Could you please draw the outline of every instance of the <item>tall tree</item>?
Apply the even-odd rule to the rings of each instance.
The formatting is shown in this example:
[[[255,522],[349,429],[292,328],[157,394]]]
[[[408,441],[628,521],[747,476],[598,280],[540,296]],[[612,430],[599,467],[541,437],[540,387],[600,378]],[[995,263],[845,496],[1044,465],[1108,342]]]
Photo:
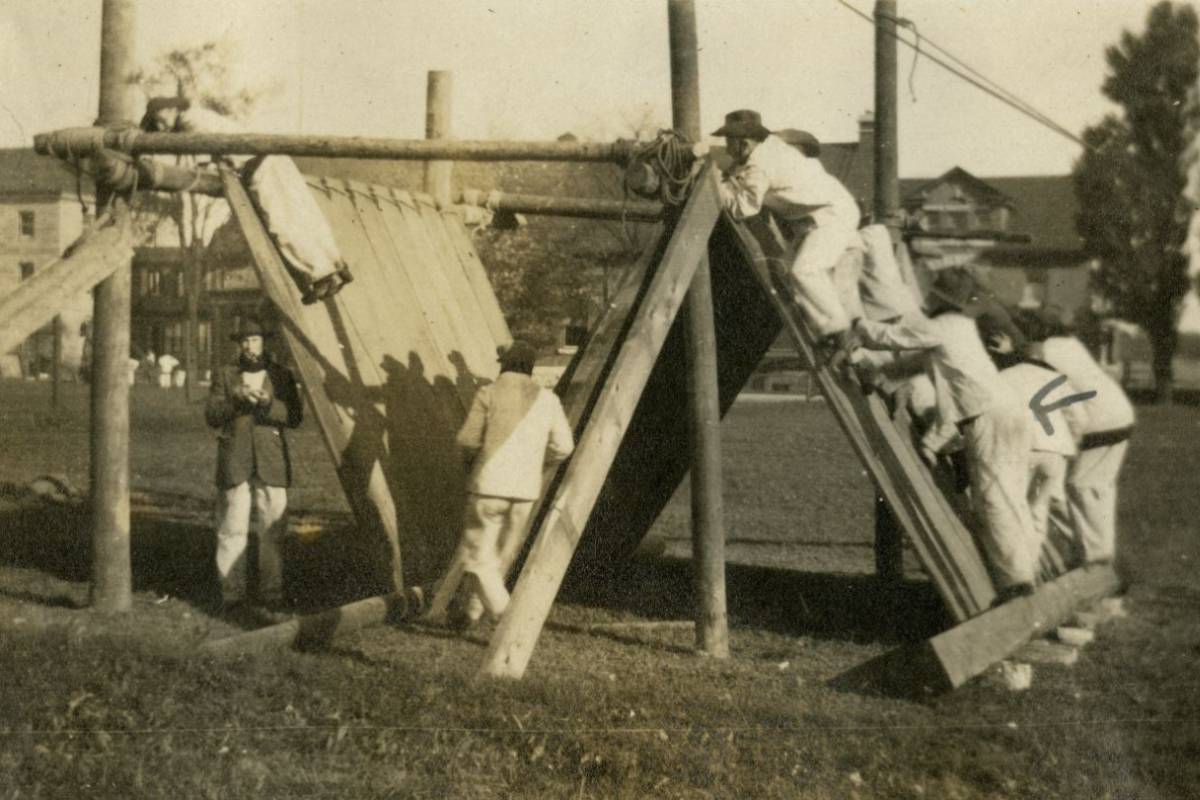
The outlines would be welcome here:
[[[1101,91],[1120,107],[1120,114],[1111,114],[1084,132],[1085,151],[1074,167],[1075,188],[1081,209],[1076,223],[1090,255],[1100,260],[1094,286],[1113,303],[1115,314],[1143,326],[1153,350],[1152,365],[1158,396],[1170,399],[1173,357],[1178,341],[1177,327],[1182,300],[1188,289],[1187,260],[1181,249],[1187,232],[1187,216],[1183,199],[1184,177],[1179,164],[1187,146],[1185,133],[1198,111],[1187,99],[1200,71],[1200,45],[1196,12],[1189,6],[1177,6],[1166,0],[1150,9],[1145,30],[1140,36],[1125,30],[1118,43],[1105,50],[1108,72]]]

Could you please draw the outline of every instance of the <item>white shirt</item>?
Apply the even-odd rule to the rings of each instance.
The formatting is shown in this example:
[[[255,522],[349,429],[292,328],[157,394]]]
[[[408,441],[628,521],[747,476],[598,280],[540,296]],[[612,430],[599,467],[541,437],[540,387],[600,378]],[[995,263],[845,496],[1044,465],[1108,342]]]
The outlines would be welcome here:
[[[157,365],[161,373],[169,376],[180,363],[178,359],[168,354],[163,354],[157,358]]]
[[[885,320],[921,312],[922,299],[909,263],[907,271],[897,259],[891,235],[886,226],[875,224],[862,228],[858,232],[860,243],[865,255],[859,286],[863,309],[869,319]]]
[[[808,156],[774,136],[768,136],[766,140],[758,144],[743,164],[734,167],[720,185],[722,204],[738,220],[758,214],[764,207],[786,220],[799,220],[824,207],[829,207],[841,221],[857,228],[860,215],[854,198],[836,178],[828,174],[819,160]]]
[[[894,324],[860,319],[859,328],[867,345],[874,349],[927,351],[927,370],[933,383],[936,396],[937,426],[926,437],[926,446],[938,451],[957,434],[956,424],[999,407],[1019,403],[1018,398],[1000,375],[981,340],[974,320],[958,312],[946,312],[932,318],[910,313]]]
[[[513,372],[503,372],[494,383],[480,389],[476,394],[466,420],[457,436],[457,443],[475,457],[467,491],[476,494],[520,500],[533,500],[540,496],[543,469],[547,463],[565,459],[574,449],[572,432],[559,399],[553,392],[538,385],[529,376]]]
[[[1037,397],[1047,386],[1060,377],[1059,373],[1028,362],[1022,362],[1001,371],[1000,375],[1009,385],[1034,418],[1034,441],[1033,450],[1054,453],[1069,457],[1076,455],[1078,443],[1086,429],[1088,416],[1083,401],[1064,405],[1044,415],[1051,428],[1048,433],[1037,414],[1033,412],[1031,404],[1037,398],[1037,403],[1044,407],[1051,406],[1078,392],[1068,379],[1040,398]]]
[[[1043,360],[1065,375],[1078,392],[1095,391],[1096,396],[1082,403],[1088,414],[1087,434],[1126,428],[1133,425],[1135,421],[1134,409],[1120,385],[1103,370],[1080,341],[1074,337],[1050,337],[1042,345]]]

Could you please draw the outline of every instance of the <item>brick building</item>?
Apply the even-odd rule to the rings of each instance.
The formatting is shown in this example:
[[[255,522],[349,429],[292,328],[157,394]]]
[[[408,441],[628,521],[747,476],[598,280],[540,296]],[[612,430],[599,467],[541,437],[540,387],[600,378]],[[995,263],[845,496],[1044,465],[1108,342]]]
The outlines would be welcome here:
[[[94,191],[86,176],[78,176],[60,160],[37,155],[28,149],[0,149],[0,297],[14,291],[20,283],[60,257],[65,248],[77,239],[94,215]],[[7,377],[43,373],[49,371],[54,347],[54,326],[49,325],[33,335],[12,353],[0,354],[0,376]],[[83,293],[77,297],[67,299],[61,316],[62,358],[69,375],[79,367],[84,348],[83,326],[91,315],[91,293]]]

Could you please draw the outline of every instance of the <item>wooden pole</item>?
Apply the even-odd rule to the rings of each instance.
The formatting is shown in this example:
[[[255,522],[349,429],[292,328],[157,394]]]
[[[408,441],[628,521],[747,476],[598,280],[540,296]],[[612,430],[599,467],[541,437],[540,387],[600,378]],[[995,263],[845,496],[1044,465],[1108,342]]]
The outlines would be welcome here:
[[[93,511],[93,574],[90,599],[94,609],[103,613],[123,612],[131,608],[132,584],[130,556],[129,457],[129,388],[127,374],[130,349],[131,272],[129,261],[97,286],[94,293],[91,410],[91,496]],[[100,92],[98,121],[105,125],[115,125],[133,118],[130,76],[134,68],[135,0],[103,0],[101,21]],[[97,193],[97,206],[102,207],[110,198]]]
[[[900,239],[900,210],[898,173],[897,60],[896,20],[898,11],[896,0],[877,0],[875,8],[875,77],[874,200],[873,215],[875,220],[888,226],[894,246],[906,246]],[[875,505],[875,561],[877,577],[888,583],[897,583],[903,579],[903,551],[901,526],[886,502],[878,495]]]
[[[56,315],[52,323],[52,363],[51,367],[52,381],[52,391],[51,406],[56,412],[59,408],[60,398],[61,365],[62,355],[62,320],[61,315]]]
[[[452,136],[452,108],[453,76],[450,71],[428,71],[427,78],[426,136],[427,140],[446,140]],[[453,161],[432,160],[425,163],[425,192],[434,198],[439,207],[444,207],[450,204]]]
[[[643,200],[624,200],[523,194],[495,191],[489,192],[470,189],[451,193],[454,204],[475,206],[495,211],[592,219],[619,220],[646,222],[662,221],[663,208],[660,203]]]
[[[109,129],[95,127],[69,129],[34,135],[35,152],[62,158],[91,157],[106,149],[138,155],[155,154],[192,155],[281,155],[394,160],[519,161],[592,162],[626,164],[637,147],[631,141],[589,142],[471,141],[467,140],[439,141],[299,134],[213,133],[150,133],[132,129]]]
[[[875,0],[875,67],[874,212],[876,220],[894,229],[899,227],[900,200],[898,175],[897,46],[896,21],[898,17],[897,0]]]
[[[696,617],[696,647],[702,653],[724,659],[730,654],[726,606],[720,432],[720,416],[717,374],[717,355],[709,261],[704,254],[689,289],[686,308],[687,352],[690,370],[688,399],[692,445],[691,478],[694,571],[697,600]],[[694,0],[668,0],[668,10],[673,118],[673,126],[694,142],[701,139],[697,32]]]

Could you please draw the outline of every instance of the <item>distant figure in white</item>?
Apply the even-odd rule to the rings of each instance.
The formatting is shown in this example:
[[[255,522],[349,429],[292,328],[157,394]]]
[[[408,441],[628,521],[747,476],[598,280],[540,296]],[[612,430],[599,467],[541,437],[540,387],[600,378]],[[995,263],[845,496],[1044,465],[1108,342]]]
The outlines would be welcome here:
[[[243,178],[272,238],[302,293],[303,303],[311,304],[335,295],[352,277],[341,255],[332,231],[293,160],[285,156],[260,156],[248,159],[244,157],[228,159],[242,167]],[[187,97],[154,97],[148,103],[140,127],[147,132],[218,133],[238,133],[243,131],[236,123],[214,112],[194,106]]]
[[[726,148],[733,162],[720,185],[721,205],[737,219],[749,218],[768,208],[779,220],[791,240],[801,239],[789,270],[798,290],[796,298],[820,339],[821,349],[827,356],[847,342],[850,321],[833,280],[833,271],[848,248],[857,244],[856,232],[860,219],[858,204],[844,186],[826,171],[821,162],[773,135],[762,123],[759,113],[745,109],[726,114],[725,124],[711,135],[726,138]]]
[[[510,598],[504,581],[521,545],[534,500],[540,497],[544,467],[566,459],[574,450],[572,431],[559,399],[551,390],[539,386],[531,377],[537,354],[531,345],[517,339],[500,356],[501,373],[495,382],[477,391],[465,422],[456,436],[470,470],[467,505],[463,535],[459,547],[464,572],[474,584],[462,623],[469,625],[480,620],[485,610],[494,621],[506,610]]]
[[[157,358],[156,364],[158,369],[158,385],[162,388],[171,388],[173,375],[176,368],[180,365],[180,360],[168,353],[164,353]]]

